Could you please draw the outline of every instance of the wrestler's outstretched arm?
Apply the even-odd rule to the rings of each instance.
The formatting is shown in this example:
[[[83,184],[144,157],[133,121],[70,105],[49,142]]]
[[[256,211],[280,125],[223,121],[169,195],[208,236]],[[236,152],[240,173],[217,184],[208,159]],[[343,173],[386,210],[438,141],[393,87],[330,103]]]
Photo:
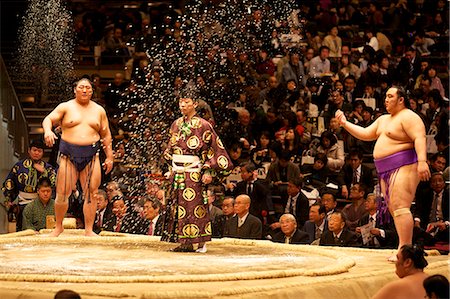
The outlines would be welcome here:
[[[341,126],[347,130],[350,134],[359,139],[365,141],[372,141],[377,139],[378,137],[377,132],[379,121],[379,119],[384,116],[382,116],[374,121],[369,127],[362,127],[348,122],[345,116],[343,111],[339,110],[337,110],[335,114],[335,116],[338,120]]]
[[[414,143],[415,150],[417,154],[418,158],[418,173],[420,180],[425,181],[429,180],[431,176],[428,164],[427,163],[427,156],[426,139],[425,126],[421,118],[416,114],[416,113],[412,112],[402,119],[402,126],[407,134],[411,139]]]
[[[59,138],[54,134],[53,130],[53,125],[56,124],[61,121],[65,113],[66,109],[66,103],[61,103],[51,112],[44,119],[42,123],[42,124],[44,131],[44,139],[45,143],[48,147],[52,147],[54,145],[55,141],[55,140]]]

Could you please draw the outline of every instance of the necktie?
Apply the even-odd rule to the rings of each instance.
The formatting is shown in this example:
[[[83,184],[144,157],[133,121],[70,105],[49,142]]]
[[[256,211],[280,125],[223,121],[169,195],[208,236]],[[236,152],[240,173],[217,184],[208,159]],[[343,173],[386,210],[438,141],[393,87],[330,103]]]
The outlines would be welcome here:
[[[321,236],[321,231],[319,227],[316,227],[315,234],[315,240],[319,239]]]
[[[433,200],[432,207],[430,214],[430,222],[434,222],[438,220],[437,217],[437,213],[438,197],[438,193],[434,192],[434,196]]]
[[[250,195],[252,191],[253,183],[249,183],[247,187],[247,194]]]
[[[147,234],[148,235],[152,236],[153,234],[153,221],[151,221],[149,227]]]
[[[334,242],[336,245],[340,245],[340,241],[338,237],[336,235],[334,238]]]
[[[354,184],[358,183],[358,170],[354,170],[353,173],[353,177],[352,184]]]
[[[285,240],[285,244],[290,244],[290,237],[288,237],[286,236]]]
[[[412,75],[414,70],[414,66],[413,63],[410,63],[409,70],[409,75]]]
[[[120,232],[122,220],[118,220],[116,224],[115,232]]]

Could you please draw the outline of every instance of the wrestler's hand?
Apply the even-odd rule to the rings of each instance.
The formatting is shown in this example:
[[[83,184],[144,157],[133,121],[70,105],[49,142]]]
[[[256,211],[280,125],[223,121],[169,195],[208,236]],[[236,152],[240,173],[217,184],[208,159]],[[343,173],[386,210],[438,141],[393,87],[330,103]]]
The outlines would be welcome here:
[[[52,147],[55,143],[55,140],[58,139],[58,138],[54,132],[50,131],[51,132],[45,132],[44,135],[44,139],[45,143],[48,147]]]
[[[107,158],[106,159],[104,163],[103,162],[103,167],[105,171],[105,174],[107,174],[112,171],[113,167],[113,159]]]
[[[39,163],[34,163],[33,166],[39,173],[43,173],[45,171],[45,167],[43,166]]]
[[[206,184],[210,184],[212,181],[212,176],[209,174],[203,174],[202,177],[202,183],[208,185]]]
[[[418,164],[418,174],[421,181],[427,181],[429,180],[431,176],[428,164],[424,161],[419,161]]]
[[[346,119],[344,112],[338,109],[335,114],[335,116],[338,120],[341,126],[344,126],[347,120]]]

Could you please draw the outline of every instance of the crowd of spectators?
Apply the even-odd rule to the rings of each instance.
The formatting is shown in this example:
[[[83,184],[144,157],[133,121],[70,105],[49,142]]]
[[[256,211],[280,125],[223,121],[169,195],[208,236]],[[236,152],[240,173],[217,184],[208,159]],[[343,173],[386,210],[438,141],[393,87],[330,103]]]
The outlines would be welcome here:
[[[448,242],[448,185],[444,182],[445,174],[448,180],[449,135],[448,114],[448,4],[445,0],[399,1],[301,1],[294,15],[280,23],[260,7],[252,7],[251,12],[244,14],[243,31],[251,37],[252,44],[233,47],[225,43],[207,44],[186,52],[185,66],[170,77],[164,105],[167,126],[176,116],[176,101],[178,93],[188,84],[196,86],[200,100],[198,113],[213,124],[226,146],[235,168],[226,183],[211,188],[210,210],[214,237],[224,236],[273,240],[277,242],[396,248],[395,229],[376,224],[376,197],[380,194],[372,159],[373,142],[356,139],[339,126],[333,114],[340,108],[353,123],[366,127],[383,114],[385,93],[393,83],[407,88],[411,108],[423,119],[427,129],[427,144],[433,178],[418,187],[414,214],[416,218],[415,240],[430,246],[437,242]],[[174,11],[164,14],[157,26],[145,6],[134,9],[109,10],[104,3],[95,9],[85,9],[80,2],[74,10],[79,53],[94,53],[94,47],[100,47],[104,64],[122,64],[124,69],[109,80],[93,74],[97,102],[106,107],[115,140],[115,167],[111,176],[105,178],[106,193],[102,192],[95,226],[97,232],[103,230],[154,235],[159,235],[166,201],[166,183],[162,175],[165,166],[156,161],[156,167],[144,180],[144,188],[135,188],[133,193],[125,177],[141,181],[136,156],[146,150],[133,144],[139,119],[137,89],[155,90],[167,83],[167,76],[151,56],[157,49],[186,43],[182,14]],[[143,135],[164,147],[164,133],[156,128],[144,128]],[[226,25],[219,22],[203,30],[212,35]],[[192,77],[190,69],[203,69]],[[214,6],[208,6],[208,14],[214,14]]]

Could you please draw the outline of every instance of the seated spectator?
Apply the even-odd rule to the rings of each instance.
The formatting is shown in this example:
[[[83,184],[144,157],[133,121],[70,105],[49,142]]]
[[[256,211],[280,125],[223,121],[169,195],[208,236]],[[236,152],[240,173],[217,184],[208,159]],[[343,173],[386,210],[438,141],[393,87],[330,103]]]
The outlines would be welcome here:
[[[393,223],[380,224],[380,220],[377,216],[378,212],[377,211],[377,199],[375,194],[371,193],[367,197],[364,204],[366,210],[368,214],[362,217],[358,223],[358,227],[356,229],[356,234],[361,234],[361,226],[365,226],[369,224],[370,231],[370,235],[366,238],[362,237],[362,242],[364,247],[380,248],[397,248],[397,242],[398,244],[395,228]]]
[[[297,222],[295,218],[292,214],[284,214],[280,217],[279,222],[281,226],[281,231],[275,233],[272,239],[273,242],[291,244],[308,244],[309,236],[306,232],[300,231],[297,227]]]
[[[222,238],[224,234],[224,231],[228,221],[235,215],[234,208],[234,198],[232,197],[225,197],[222,202],[222,214],[215,218],[212,224],[212,235],[213,237]]]
[[[161,208],[162,206],[159,200],[149,197],[147,197],[144,204],[144,214],[145,220],[140,223],[136,229],[136,233],[148,235],[153,236],[161,236],[163,228],[163,221],[164,217],[161,216]]]
[[[422,270],[429,264],[424,257],[424,251],[415,245],[403,245],[397,255],[397,260],[395,264],[396,270],[395,272],[400,279],[400,280],[393,281],[387,284],[378,291],[371,299],[382,299],[387,298],[398,299],[402,298],[415,299],[420,299],[425,298],[426,294],[423,284],[424,280],[429,276]]]
[[[114,232],[129,233],[138,233],[137,228],[139,216],[130,210],[133,210],[127,206],[123,197],[116,196],[112,203],[112,208],[113,216],[104,225],[105,230]]]
[[[226,224],[224,232],[224,237],[228,237],[246,239],[261,239],[262,235],[262,223],[258,218],[254,216],[249,213],[251,199],[248,195],[243,194],[236,197],[234,205],[234,210],[236,215],[231,218]]]
[[[280,83],[286,85],[289,80],[294,80],[297,87],[306,86],[306,77],[304,69],[303,64],[300,59],[300,54],[296,52],[292,51],[289,56],[289,62],[283,66],[281,78]]]
[[[347,228],[352,231],[354,231],[358,225],[358,223],[363,216],[367,213],[365,207],[364,203],[365,199],[365,186],[359,183],[355,183],[350,189],[350,193],[349,198],[353,203],[348,204],[342,209],[342,213],[345,215]]]
[[[259,53],[258,54],[258,59],[256,63],[255,68],[256,72],[261,75],[263,74],[267,74],[271,76],[273,76],[276,70],[276,67],[272,60],[268,55],[268,51],[265,49],[260,49]]]
[[[336,198],[334,194],[328,191],[325,191],[321,196],[321,203],[325,206],[326,212],[326,220],[329,220],[331,216],[331,214],[338,210],[337,207],[337,202]]]
[[[360,150],[352,150],[349,155],[349,158],[347,163],[342,169],[340,173],[340,178],[339,182],[345,183],[341,187],[341,194],[343,198],[348,198],[350,188],[356,183],[360,183],[367,187],[367,193],[372,193],[374,188],[373,175],[373,171],[367,166],[362,163],[363,156]]]
[[[253,163],[246,163],[241,166],[241,175],[242,181],[238,182],[234,191],[234,196],[245,194],[249,196],[251,201],[249,212],[260,220],[264,227],[264,232],[270,224],[276,221],[274,209],[270,190],[267,185],[266,182],[257,178],[257,169]]]
[[[256,146],[251,152],[251,158],[253,163],[258,167],[262,167],[264,163],[270,163],[271,159],[269,151],[270,147],[271,139],[270,133],[267,131],[262,131]]]
[[[439,126],[439,118],[440,114],[447,114],[448,116],[448,112],[444,107],[444,101],[442,97],[437,89],[432,89],[428,94],[428,103],[429,107],[426,111],[427,122],[430,124],[430,129],[435,132],[438,133],[436,132],[440,129]]]
[[[365,31],[365,37],[367,41],[366,44],[366,46],[370,46],[374,51],[378,51],[379,47],[379,42],[373,29],[367,28]],[[364,46],[362,46],[357,48],[352,48],[352,51],[358,51],[363,54]]]
[[[360,246],[361,244],[358,240],[357,235],[353,232],[349,230],[345,227],[346,223],[346,219],[343,213],[339,212],[334,212],[331,216],[328,222],[328,230],[323,232],[320,241],[319,245],[332,246],[340,246],[347,247],[351,246],[356,247]]]
[[[123,38],[122,29],[118,28],[114,28],[112,31],[108,32],[107,36],[106,36],[99,42],[102,47],[102,53],[103,63],[108,64],[112,64],[116,63],[123,64],[125,58],[129,57],[129,53],[128,48]]]
[[[338,28],[337,26],[333,26],[329,31],[329,33],[324,39],[322,44],[330,49],[329,50],[329,57],[332,58],[340,58],[342,54],[341,55],[342,40],[338,35]]]
[[[328,131],[324,131],[321,135],[320,140],[320,145],[317,150],[318,153],[325,153],[327,157],[327,165],[331,172],[332,173],[339,173],[339,172],[344,164],[344,151],[337,141],[336,136],[332,133]]]
[[[100,231],[104,230],[104,224],[108,223],[109,219],[113,216],[112,209],[112,204],[108,199],[108,197],[105,191],[101,189],[99,189],[97,195],[97,208],[96,215],[93,228],[93,231],[98,234]]]
[[[330,96],[328,104],[326,104],[325,110],[322,115],[325,119],[325,123],[329,123],[330,119],[334,117],[337,110],[341,110],[342,111],[347,115],[351,114],[352,109],[352,105],[346,102],[343,95],[344,91],[337,89],[331,91],[331,96]],[[345,88],[345,83],[344,86]]]
[[[271,184],[272,188],[272,195],[280,195],[282,198],[282,202],[285,202],[287,199],[287,186],[289,180],[294,180],[300,177],[300,170],[298,166],[292,162],[290,162],[290,153],[286,151],[282,151],[279,157],[279,159],[271,163],[267,174],[266,179]]]
[[[328,160],[327,155],[323,153],[319,153],[314,156],[314,164],[306,164],[302,165],[301,170],[301,175],[306,184],[311,186],[319,190],[324,187],[327,183],[329,178],[330,171],[327,166]]]
[[[41,177],[36,185],[38,198],[33,200],[33,201],[25,206],[23,213],[22,230],[31,229],[38,232],[39,230],[47,228],[46,225],[47,217],[54,217],[55,214],[54,209],[54,199],[52,199],[52,185],[50,180],[46,177]]]
[[[414,42],[412,46],[418,52],[420,56],[427,56],[431,55],[432,46],[436,43],[435,42],[432,38],[426,37],[424,33],[419,31],[414,36]]]
[[[309,77],[320,77],[324,76],[331,75],[330,66],[331,68],[330,61],[328,58],[330,53],[330,49],[326,46],[324,45],[319,48],[319,55],[311,59],[309,66]]]
[[[301,140],[300,136],[294,128],[290,127],[291,128],[287,128],[285,135],[284,143],[282,145],[283,150],[287,151],[289,152],[291,157],[291,161],[297,164],[301,162],[301,158],[303,149],[301,145]]]
[[[215,218],[221,216],[223,213],[221,209],[214,205],[214,204],[216,200],[216,195],[213,189],[208,189],[207,192],[208,200],[208,204],[209,216],[212,223],[214,222]]]
[[[349,121],[355,124],[357,124],[363,120],[362,116],[362,112],[366,105],[365,104],[363,100],[357,100],[353,102],[353,109],[348,118]]]
[[[435,241],[440,241],[449,242],[449,228],[450,224],[449,219],[449,189],[445,184],[442,172],[435,172],[431,174],[430,188],[418,189],[416,193],[416,209],[414,213],[414,218],[415,226],[420,228],[432,236],[433,236]]]
[[[125,80],[123,73],[119,72],[114,75],[114,81],[109,84],[104,94],[104,99],[106,106],[106,110],[109,116],[113,116],[121,110],[119,106],[120,101],[123,99],[123,95],[125,92],[128,85]]]
[[[430,159],[430,167],[431,173],[438,172],[443,172],[447,166],[447,158],[444,153],[439,152],[434,154],[433,154]]]
[[[325,206],[321,204],[315,203],[310,207],[309,212],[309,220],[305,222],[302,230],[306,232],[309,236],[309,243],[312,245],[319,245],[320,239],[324,232],[328,230],[328,221],[326,217],[326,211]]]
[[[339,75],[340,80],[344,80],[349,76],[353,76],[356,80],[360,78],[361,74],[361,71],[358,66],[353,63],[351,59],[351,56],[347,54],[343,54],[341,58],[340,59],[340,68],[338,72],[338,77]]]
[[[449,283],[448,279],[444,276],[439,274],[435,274],[428,277],[424,279],[423,284],[423,286],[426,292],[426,297],[423,298],[438,299],[450,298],[449,295]]]

